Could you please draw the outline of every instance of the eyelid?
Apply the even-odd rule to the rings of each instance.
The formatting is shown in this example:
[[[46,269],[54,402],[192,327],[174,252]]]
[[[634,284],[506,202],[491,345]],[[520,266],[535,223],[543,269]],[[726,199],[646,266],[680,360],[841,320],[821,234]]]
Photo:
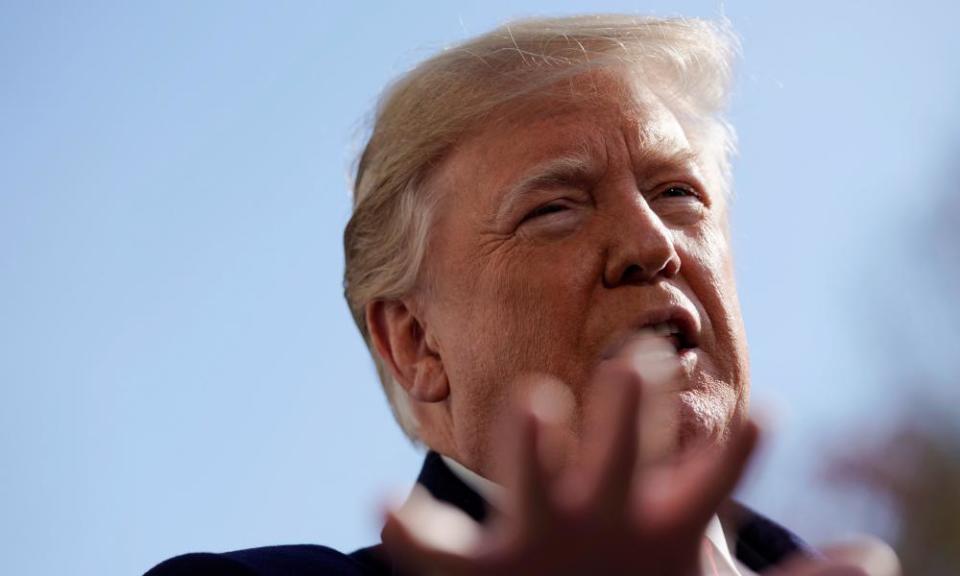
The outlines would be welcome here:
[[[680,181],[671,181],[666,184],[658,186],[654,189],[655,191],[651,196],[652,199],[657,199],[667,191],[674,188],[683,189],[690,193],[690,197],[695,198],[709,207],[710,203],[708,197],[703,191],[702,187],[696,183]]]
[[[569,201],[562,199],[556,199],[545,203],[541,204],[526,212],[521,219],[521,223],[547,216],[570,209]],[[543,210],[557,208],[561,210],[552,210],[540,213]]]
[[[700,195],[698,191],[692,186],[685,184],[670,184],[662,187],[661,194],[665,193],[671,190],[677,189],[682,190],[688,193],[693,196],[699,197]]]

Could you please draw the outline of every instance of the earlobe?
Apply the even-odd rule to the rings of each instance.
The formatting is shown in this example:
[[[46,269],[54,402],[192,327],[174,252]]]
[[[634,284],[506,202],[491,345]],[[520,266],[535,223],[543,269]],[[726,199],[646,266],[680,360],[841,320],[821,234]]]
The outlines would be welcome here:
[[[449,384],[442,360],[436,349],[435,342],[407,303],[399,300],[378,300],[368,304],[365,311],[365,320],[374,348],[393,376],[415,401],[430,403],[444,401],[449,395]]]

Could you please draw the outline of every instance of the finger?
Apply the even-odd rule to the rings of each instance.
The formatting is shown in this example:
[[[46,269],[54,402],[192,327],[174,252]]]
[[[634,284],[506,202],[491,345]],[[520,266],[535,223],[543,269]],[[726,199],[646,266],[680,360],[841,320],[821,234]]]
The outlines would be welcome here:
[[[824,559],[798,556],[763,572],[763,576],[875,576],[859,566]]]
[[[643,383],[643,400],[639,417],[641,424],[640,439],[641,443],[639,451],[641,466],[650,466],[675,452],[677,447],[677,433],[679,421],[677,410],[677,397],[669,390],[674,390],[677,379],[681,372],[681,364],[675,348],[669,340],[655,334],[645,333],[633,341],[627,348],[630,363],[640,376]]]
[[[547,475],[542,465],[539,450],[540,438],[542,434],[542,424],[535,410],[528,404],[519,410],[516,423],[517,436],[515,444],[515,460],[512,467],[515,473],[513,496],[516,500],[516,505],[518,526],[521,531],[538,531],[549,524],[550,501]]]
[[[608,518],[622,515],[633,486],[640,442],[638,420],[641,398],[641,379],[626,361],[610,363],[599,370],[594,385],[607,392],[601,397],[596,415],[598,435],[591,452],[596,455],[592,468],[591,495],[590,502],[594,511]]]
[[[574,447],[575,440],[572,431],[572,419],[575,403],[572,393],[562,382],[548,376],[542,375],[538,377],[529,399],[530,411],[536,415],[538,423],[537,443],[535,447],[541,467],[541,472],[545,481],[552,484],[558,477],[567,464]]]
[[[673,482],[674,488],[668,502],[667,509],[662,511],[679,523],[686,524],[687,528],[700,530],[716,512],[720,505],[730,494],[739,482],[756,447],[759,439],[759,427],[754,421],[747,419],[734,434],[725,447],[712,449],[705,454],[690,455]]]
[[[571,450],[570,419],[574,404],[570,390],[559,381],[548,376],[531,374],[521,377],[516,386],[521,390],[496,433],[498,437],[495,466],[499,471],[499,476],[507,488],[502,497],[502,505],[497,507],[496,521],[503,520],[510,530],[498,534],[508,539],[518,531],[539,530],[553,520],[553,486]]]
[[[622,514],[640,481],[640,475],[646,465],[664,452],[670,450],[675,440],[675,414],[670,411],[671,402],[667,401],[668,395],[657,394],[664,386],[669,386],[679,372],[679,362],[673,345],[663,338],[649,333],[641,333],[626,343],[618,355],[601,363],[592,385],[601,392],[590,422],[597,432],[594,441],[586,448],[596,456],[590,468],[596,477],[588,485],[594,486],[594,506],[614,514]]]
[[[901,576],[902,570],[896,552],[886,543],[874,537],[863,535],[845,542],[830,545],[821,549],[821,553],[831,560],[861,567],[871,576]]]
[[[456,576],[470,574],[471,558],[479,546],[481,536],[480,527],[458,509],[436,501],[421,487],[417,486],[400,509],[387,511],[385,525],[381,535],[387,553],[401,566],[415,573],[451,575]]]

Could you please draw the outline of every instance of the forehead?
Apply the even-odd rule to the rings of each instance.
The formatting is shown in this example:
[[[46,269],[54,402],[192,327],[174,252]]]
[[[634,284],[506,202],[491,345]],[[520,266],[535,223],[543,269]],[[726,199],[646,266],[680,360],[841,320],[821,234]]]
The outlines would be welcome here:
[[[568,159],[582,163],[587,162],[599,169],[609,160],[609,150],[619,147],[628,151],[634,161],[653,161],[695,157],[696,152],[676,116],[660,98],[620,75],[590,74],[571,79],[560,88],[518,99],[502,106],[491,114],[493,121],[469,134],[458,143],[435,170],[433,180],[443,192],[441,203],[449,202],[468,194],[474,199],[491,196],[527,175],[531,169],[555,161]]]

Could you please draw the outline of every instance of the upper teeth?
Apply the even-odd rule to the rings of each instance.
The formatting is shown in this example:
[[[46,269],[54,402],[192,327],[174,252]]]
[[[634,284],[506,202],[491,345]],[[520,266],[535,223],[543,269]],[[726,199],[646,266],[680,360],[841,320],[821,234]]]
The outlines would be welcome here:
[[[650,328],[655,334],[663,336],[671,336],[680,334],[680,329],[674,322],[662,322],[652,325]]]

